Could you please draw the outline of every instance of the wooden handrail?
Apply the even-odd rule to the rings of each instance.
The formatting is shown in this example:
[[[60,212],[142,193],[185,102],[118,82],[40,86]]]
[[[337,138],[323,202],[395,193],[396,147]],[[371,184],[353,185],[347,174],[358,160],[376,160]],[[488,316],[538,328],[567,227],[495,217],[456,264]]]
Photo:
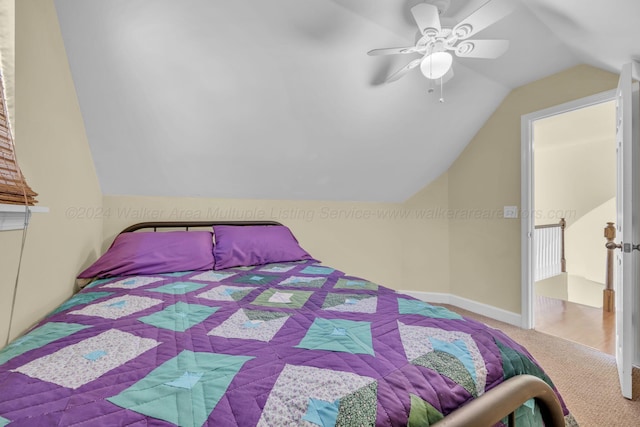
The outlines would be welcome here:
[[[605,287],[603,291],[603,310],[607,312],[611,312],[615,311],[615,306],[614,275],[614,252],[618,245],[613,241],[616,237],[616,229],[613,222],[607,222],[607,225],[604,229],[604,236],[608,242],[605,245],[607,249],[606,274]]]

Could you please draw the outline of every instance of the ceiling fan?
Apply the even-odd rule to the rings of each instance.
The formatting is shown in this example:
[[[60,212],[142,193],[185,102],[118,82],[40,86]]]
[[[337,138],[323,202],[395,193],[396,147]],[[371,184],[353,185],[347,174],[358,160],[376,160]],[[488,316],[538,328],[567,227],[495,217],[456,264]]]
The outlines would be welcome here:
[[[396,72],[386,78],[385,83],[389,83],[397,80],[404,76],[407,72],[419,66],[423,75],[429,80],[440,80],[441,84],[449,80],[453,75],[452,67],[453,59],[451,52],[460,58],[479,58],[494,59],[505,53],[509,46],[509,40],[489,40],[469,39],[474,35],[508,15],[515,8],[514,0],[490,0],[486,2],[479,8],[455,25],[449,25],[441,23],[440,16],[446,12],[450,4],[450,0],[428,0],[411,8],[411,13],[419,29],[417,40],[414,46],[395,48],[374,49],[367,53],[372,56],[396,54],[421,54],[420,58],[415,59]]]

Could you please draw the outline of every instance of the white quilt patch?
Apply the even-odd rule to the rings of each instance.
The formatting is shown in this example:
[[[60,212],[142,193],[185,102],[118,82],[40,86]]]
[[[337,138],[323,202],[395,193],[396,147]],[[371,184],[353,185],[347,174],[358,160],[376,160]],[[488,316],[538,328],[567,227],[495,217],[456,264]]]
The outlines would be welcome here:
[[[63,348],[51,354],[32,361],[14,370],[28,376],[69,388],[75,389],[96,379],[111,370],[118,367],[160,344],[159,342],[152,339],[144,338],[114,329],[110,329],[96,336],[81,341]]]
[[[71,314],[94,316],[110,319],[118,319],[154,306],[162,303],[162,300],[131,295],[128,295],[110,299],[97,304],[90,304],[79,310],[68,312]]]

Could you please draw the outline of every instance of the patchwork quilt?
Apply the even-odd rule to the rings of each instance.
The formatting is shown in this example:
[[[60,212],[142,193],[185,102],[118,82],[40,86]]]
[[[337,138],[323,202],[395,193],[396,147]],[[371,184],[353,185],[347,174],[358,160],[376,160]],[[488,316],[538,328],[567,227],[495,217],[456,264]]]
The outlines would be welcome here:
[[[500,331],[371,282],[309,261],[201,272],[188,272],[104,279],[96,281],[64,303],[35,328],[0,351],[0,426],[326,426],[428,426],[513,375],[531,373],[554,385],[528,352]],[[518,410],[517,417],[528,420],[529,425],[539,425],[539,411],[531,401]],[[568,426],[576,423],[562,403]]]

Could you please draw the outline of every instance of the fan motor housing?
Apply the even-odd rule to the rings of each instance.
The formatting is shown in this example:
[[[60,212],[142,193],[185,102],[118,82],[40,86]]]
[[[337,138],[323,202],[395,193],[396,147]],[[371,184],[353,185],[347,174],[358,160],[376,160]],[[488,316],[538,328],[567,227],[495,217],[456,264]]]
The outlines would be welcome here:
[[[446,13],[450,6],[450,0],[428,0],[430,1],[426,1],[426,3],[431,4],[437,7],[439,15],[442,15]]]

